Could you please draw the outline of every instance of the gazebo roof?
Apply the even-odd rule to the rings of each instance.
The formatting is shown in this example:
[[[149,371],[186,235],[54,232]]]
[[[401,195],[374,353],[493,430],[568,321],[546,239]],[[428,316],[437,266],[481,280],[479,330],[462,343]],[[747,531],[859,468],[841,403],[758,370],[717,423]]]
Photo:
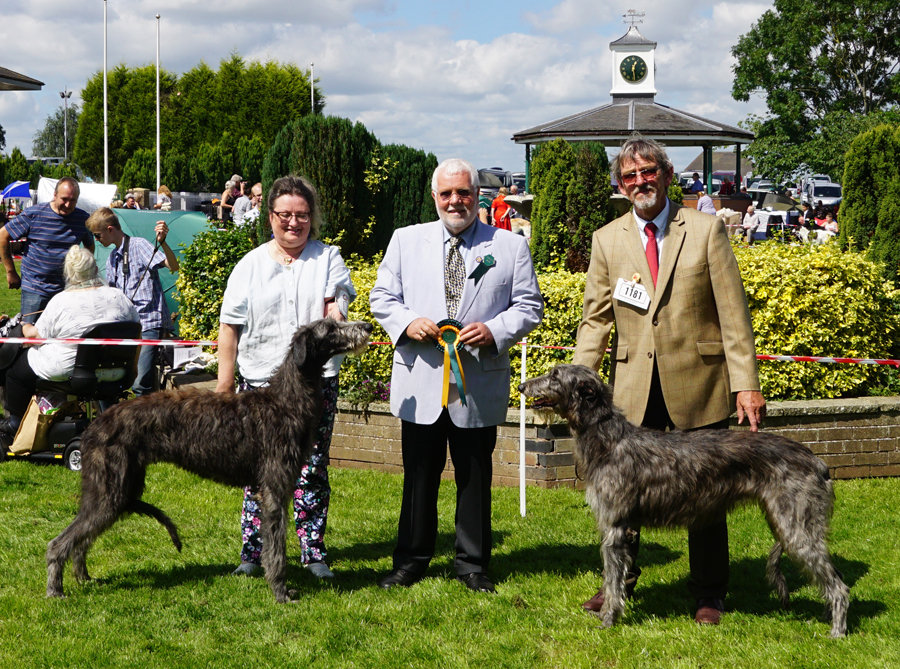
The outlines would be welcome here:
[[[12,71],[6,68],[0,67],[0,91],[40,90],[45,83]]]
[[[615,97],[610,103],[527,129],[514,134],[512,140],[519,144],[536,144],[559,138],[575,141],[598,141],[607,146],[618,146],[635,132],[658,139],[668,146],[711,146],[727,144],[747,144],[754,139],[753,133],[654,102],[653,97]],[[631,34],[630,30],[623,39]]]

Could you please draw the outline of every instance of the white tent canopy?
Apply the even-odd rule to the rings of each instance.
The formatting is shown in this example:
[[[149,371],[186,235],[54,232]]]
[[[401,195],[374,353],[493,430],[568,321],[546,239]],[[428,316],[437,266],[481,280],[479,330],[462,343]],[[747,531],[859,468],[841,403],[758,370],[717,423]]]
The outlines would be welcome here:
[[[79,183],[80,194],[77,205],[78,208],[90,213],[102,207],[108,207],[114,198],[117,188],[115,184]],[[53,194],[58,180],[41,177],[38,184],[37,203],[50,202],[53,198]]]

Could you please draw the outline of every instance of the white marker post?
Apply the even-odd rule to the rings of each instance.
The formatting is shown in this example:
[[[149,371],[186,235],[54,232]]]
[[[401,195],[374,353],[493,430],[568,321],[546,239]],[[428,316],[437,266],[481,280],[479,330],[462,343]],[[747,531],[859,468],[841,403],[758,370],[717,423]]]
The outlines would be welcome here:
[[[520,392],[520,473],[520,516],[526,517],[526,498],[525,485],[526,480],[525,447],[525,419],[526,421],[525,397]],[[527,364],[527,338],[523,338],[521,345],[522,349],[521,360],[521,382],[525,382],[527,378],[526,368]]]

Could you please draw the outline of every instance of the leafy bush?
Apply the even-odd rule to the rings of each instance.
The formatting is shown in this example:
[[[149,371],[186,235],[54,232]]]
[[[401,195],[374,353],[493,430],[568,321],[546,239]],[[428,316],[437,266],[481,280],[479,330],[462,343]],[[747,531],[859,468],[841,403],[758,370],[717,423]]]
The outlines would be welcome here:
[[[881,265],[866,259],[861,252],[841,251],[837,245],[795,247],[769,242],[751,247],[735,247],[752,316],[758,354],[867,358],[896,358],[900,352],[900,292],[884,279]],[[178,282],[181,304],[181,335],[187,338],[216,338],[222,296],[232,267],[253,247],[246,231],[241,228],[201,233],[183,254]],[[764,394],[769,400],[831,398],[896,390],[900,382],[896,369],[872,365],[859,365],[760,361],[760,378]],[[537,276],[545,303],[544,321],[528,338],[529,345],[574,347],[581,317],[586,275],[560,271]],[[389,344],[373,346],[362,356],[346,358],[341,371],[342,396],[359,404],[383,401],[391,376],[393,347]],[[354,255],[346,259],[359,297],[349,307],[350,320],[366,320],[374,325],[373,342],[390,342],[387,334],[375,320],[370,310],[369,295],[376,278],[380,255],[367,262]],[[572,350],[528,348],[528,376],[544,374],[555,365],[572,361]],[[511,404],[517,404],[521,364],[521,346],[511,349]],[[608,377],[608,355],[600,374]]]
[[[896,355],[900,326],[899,293],[883,278],[881,266],[852,251],[841,252],[837,245],[795,247],[772,243],[736,248],[735,252],[741,269],[752,317],[758,354],[868,358],[889,358]],[[872,389],[885,385],[896,371],[873,365],[861,365],[760,361],[760,377],[764,395],[769,399],[808,399],[863,395]]]
[[[179,274],[176,285],[180,304],[179,319],[179,335],[186,339],[216,339],[218,335],[219,315],[223,297],[229,275],[239,260],[254,247],[246,228],[237,227],[220,231],[211,226],[210,230],[196,235],[190,245],[182,252]]]

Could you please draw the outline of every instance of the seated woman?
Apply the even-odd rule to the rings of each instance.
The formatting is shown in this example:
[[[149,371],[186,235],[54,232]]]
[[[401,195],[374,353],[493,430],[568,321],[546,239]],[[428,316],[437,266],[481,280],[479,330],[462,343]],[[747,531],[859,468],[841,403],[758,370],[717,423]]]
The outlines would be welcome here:
[[[71,246],[64,260],[65,290],[51,299],[36,323],[23,325],[23,336],[30,338],[76,338],[82,336],[93,325],[109,322],[139,322],[137,310],[121,290],[107,286],[99,274],[99,270],[91,253],[79,246]],[[74,368],[77,350],[77,344],[44,344],[28,348],[22,347],[6,374],[6,408],[10,417],[0,422],[0,430],[14,436],[33,396],[38,378],[53,381],[67,381]]]

